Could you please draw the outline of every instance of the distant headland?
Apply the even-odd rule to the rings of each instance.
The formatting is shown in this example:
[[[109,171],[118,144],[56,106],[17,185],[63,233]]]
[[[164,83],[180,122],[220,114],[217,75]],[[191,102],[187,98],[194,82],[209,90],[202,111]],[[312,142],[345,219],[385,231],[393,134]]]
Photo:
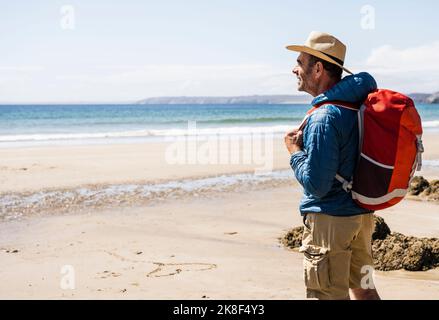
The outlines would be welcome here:
[[[152,104],[189,104],[193,105],[214,104],[228,104],[233,105],[254,104],[308,104],[312,101],[312,97],[308,95],[252,95],[250,96],[234,96],[220,97],[198,96],[183,96],[161,97],[153,97],[140,100],[134,103],[147,105]],[[417,103],[434,104],[439,103],[439,92],[433,94],[423,93],[413,93],[408,95]]]
[[[135,102],[138,104],[194,104],[233,104],[239,105],[246,104],[307,104],[311,102],[312,98],[307,95],[254,95],[250,96],[236,96],[220,97],[198,96],[155,97],[145,99]]]

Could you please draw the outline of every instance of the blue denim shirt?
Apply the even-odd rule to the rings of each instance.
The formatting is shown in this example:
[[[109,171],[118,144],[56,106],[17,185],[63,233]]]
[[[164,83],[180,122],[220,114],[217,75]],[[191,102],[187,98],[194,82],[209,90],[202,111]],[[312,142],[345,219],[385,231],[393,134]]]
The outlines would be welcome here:
[[[346,179],[352,179],[358,155],[358,143],[359,135],[358,128],[357,111],[336,106],[331,103],[320,107],[311,114],[303,131],[303,151],[296,152],[291,157],[290,164],[297,179],[304,189],[304,194],[300,204],[300,211],[302,215],[306,213],[322,213],[337,216],[348,216],[372,212],[360,207],[352,200],[351,193],[344,190],[341,183],[334,178],[337,173]],[[369,93],[378,87],[374,79],[369,73],[360,73],[355,75],[347,76],[329,90],[315,98],[312,102],[313,106],[326,101],[337,101],[360,104],[364,101]]]

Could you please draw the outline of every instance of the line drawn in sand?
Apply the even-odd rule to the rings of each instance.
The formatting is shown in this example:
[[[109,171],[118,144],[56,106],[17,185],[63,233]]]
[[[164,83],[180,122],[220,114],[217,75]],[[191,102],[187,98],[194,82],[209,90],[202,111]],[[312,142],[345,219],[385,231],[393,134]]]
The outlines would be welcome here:
[[[148,277],[159,277],[170,276],[178,274],[184,271],[204,271],[211,270],[217,267],[217,264],[205,263],[170,263],[152,262],[158,267],[146,275]]]
[[[147,273],[146,277],[159,277],[172,276],[178,274],[182,272],[193,271],[204,271],[211,270],[217,268],[217,264],[207,263],[169,263],[157,262],[141,260],[135,260],[124,257],[116,253],[105,250],[101,250],[104,252],[124,262],[141,263],[151,263],[157,266],[155,269]]]

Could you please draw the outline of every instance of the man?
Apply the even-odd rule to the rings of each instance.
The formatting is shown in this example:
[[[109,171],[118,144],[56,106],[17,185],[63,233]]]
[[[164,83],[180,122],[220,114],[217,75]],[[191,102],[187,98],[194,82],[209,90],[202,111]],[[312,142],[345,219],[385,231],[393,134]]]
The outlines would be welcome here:
[[[313,96],[312,107],[319,107],[310,114],[303,129],[297,129],[285,135],[285,144],[291,155],[290,163],[297,179],[304,189],[304,195],[300,205],[300,210],[305,226],[300,252],[304,252],[304,274],[307,297],[321,299],[350,299],[349,287],[354,299],[380,299],[372,283],[371,274],[373,266],[371,243],[374,226],[373,213],[357,205],[352,199],[351,195],[335,177],[337,173],[348,181],[352,177],[358,154],[358,141],[359,137],[357,117],[357,111],[338,106],[330,101],[347,104],[361,105],[369,93],[376,89],[376,82],[368,73],[362,73],[341,78],[343,70],[352,73],[343,66],[347,47],[332,35],[319,32],[312,32],[304,46],[287,46],[289,50],[300,52],[293,73],[298,77],[298,90],[306,92]]]

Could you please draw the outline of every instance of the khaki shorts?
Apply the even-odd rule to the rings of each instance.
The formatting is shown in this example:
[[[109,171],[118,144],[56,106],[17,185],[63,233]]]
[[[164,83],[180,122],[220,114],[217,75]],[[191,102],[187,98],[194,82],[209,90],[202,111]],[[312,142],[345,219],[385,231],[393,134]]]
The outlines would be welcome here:
[[[345,299],[349,297],[349,288],[361,288],[362,278],[373,269],[372,247],[371,243],[374,226],[373,214],[367,214],[345,217],[311,213],[304,216],[304,232],[300,252],[304,253],[304,277],[306,288],[307,298],[328,299]],[[369,284],[373,287],[369,278]]]

